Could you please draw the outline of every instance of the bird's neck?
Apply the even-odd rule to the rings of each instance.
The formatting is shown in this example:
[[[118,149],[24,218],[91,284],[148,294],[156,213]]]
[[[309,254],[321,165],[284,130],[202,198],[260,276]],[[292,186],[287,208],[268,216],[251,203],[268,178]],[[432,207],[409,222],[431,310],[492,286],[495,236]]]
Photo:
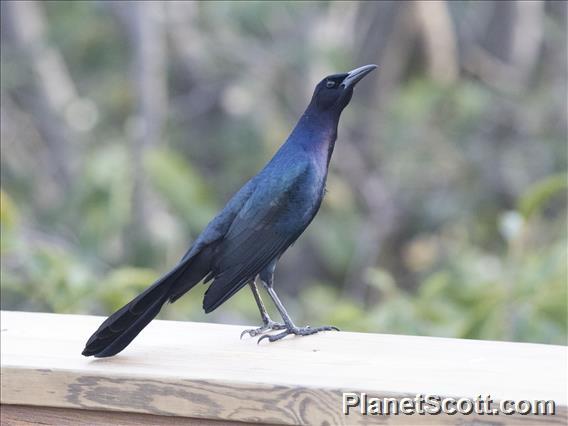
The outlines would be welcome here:
[[[327,165],[329,163],[334,147],[337,136],[338,121],[339,117],[331,114],[323,114],[319,112],[315,112],[309,107],[301,117],[290,136],[289,141],[295,145],[301,146],[305,151],[325,159]]]

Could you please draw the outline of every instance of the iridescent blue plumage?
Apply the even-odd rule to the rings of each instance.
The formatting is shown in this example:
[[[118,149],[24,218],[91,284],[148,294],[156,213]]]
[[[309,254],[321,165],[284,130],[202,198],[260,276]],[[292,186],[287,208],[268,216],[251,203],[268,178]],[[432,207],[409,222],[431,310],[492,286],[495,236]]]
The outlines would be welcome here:
[[[317,85],[311,102],[287,140],[264,168],[235,194],[220,213],[211,221],[173,270],[160,279],[139,296],[107,319],[88,341],[83,354],[100,357],[111,356],[121,351],[155,317],[166,300],[173,302],[202,280],[212,281],[204,297],[203,306],[206,313],[214,310],[244,286],[250,283],[265,325],[261,329],[249,331],[252,336],[273,329],[287,329],[277,336],[270,336],[270,340],[276,340],[288,334],[309,334],[332,327],[317,328],[298,328],[292,322],[272,288],[273,272],[279,258],[303,232],[319,210],[324,193],[329,163],[336,139],[340,114],[351,99],[354,85],[376,66],[366,66],[348,73],[328,76]],[[268,316],[253,282],[259,276],[283,318],[285,324],[275,324]]]

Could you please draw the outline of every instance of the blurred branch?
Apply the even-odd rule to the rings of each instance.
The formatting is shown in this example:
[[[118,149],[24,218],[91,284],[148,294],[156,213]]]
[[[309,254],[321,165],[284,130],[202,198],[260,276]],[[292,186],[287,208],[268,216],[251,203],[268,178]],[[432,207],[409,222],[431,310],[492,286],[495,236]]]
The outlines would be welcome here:
[[[41,181],[41,186],[35,185],[30,189],[34,192],[30,198],[34,211],[40,211],[46,208],[52,208],[59,205],[64,194],[59,179],[58,170],[53,167],[51,159],[51,152],[43,139],[34,119],[27,108],[23,109],[18,106],[8,94],[2,93],[0,100],[1,104],[0,111],[0,130],[2,145],[2,180],[8,187],[11,182],[18,179],[17,174],[20,170],[26,170],[26,177],[34,181]],[[10,155],[3,155],[9,151]]]
[[[33,101],[28,97],[20,96],[19,100],[26,104],[26,108],[33,112],[49,151],[49,157],[54,166],[58,179],[59,184],[64,188],[68,188],[71,178],[72,154],[73,150],[68,141],[71,136],[71,132],[66,123],[64,117],[65,111],[77,98],[77,91],[60,52],[53,46],[48,43],[46,33],[47,24],[43,10],[36,1],[10,1],[2,3],[2,10],[6,15],[10,31],[15,43],[28,60],[36,78],[39,102]]]
[[[131,68],[133,87],[136,98],[136,111],[129,129],[131,133],[131,150],[133,181],[132,202],[133,219],[130,229],[126,229],[126,239],[133,248],[132,254],[137,261],[143,261],[149,254],[151,235],[160,236],[160,220],[155,219],[163,210],[162,203],[151,188],[144,166],[145,155],[160,144],[167,111],[167,75],[164,3],[157,1],[146,1],[136,2],[121,1],[109,3],[109,5],[125,29],[134,52]]]
[[[507,63],[494,56],[482,47],[473,43],[469,43],[464,50],[464,59],[462,65],[468,72],[477,77],[494,90],[513,93],[518,91],[521,87],[520,82],[517,77],[517,71],[514,66]]]
[[[414,6],[415,17],[424,42],[427,60],[428,72],[433,79],[441,83],[448,84],[453,83],[457,80],[459,71],[457,53],[456,38],[453,23],[448,8],[448,4],[444,1],[439,0],[435,1],[416,1],[411,4]]]
[[[138,100],[138,115],[140,119],[137,146],[145,149],[157,145],[159,142],[167,108],[166,51],[164,25],[164,6],[161,2],[153,1],[128,3],[132,7],[133,17],[134,44],[135,52],[133,74]]]
[[[194,22],[196,17],[198,4],[194,2],[180,1],[170,1],[165,4],[165,11],[168,24],[168,34],[171,40],[174,52],[176,52],[183,64],[187,72],[191,73],[195,72],[194,67],[198,64],[203,56],[202,43],[199,43],[200,38],[194,27]]]
[[[355,250],[346,273],[342,292],[361,301],[367,300],[367,281],[365,277],[368,269],[376,264],[388,236],[396,231],[398,226],[404,226],[395,220],[402,218],[398,203],[381,173],[380,161],[374,153],[373,145],[377,142],[371,135],[380,135],[386,107],[409,59],[414,35],[412,12],[407,2],[388,2],[381,5],[380,11],[374,15],[374,24],[369,26],[371,33],[367,36],[360,52],[358,63],[375,62],[382,65],[374,88],[361,94],[371,106],[365,109],[365,113],[359,115],[351,134],[345,141],[346,146],[341,152],[342,160],[337,162],[336,166],[356,190],[364,210],[365,218],[360,225],[355,241]],[[360,18],[364,21],[370,19],[363,9]],[[361,140],[363,144],[353,144],[353,140]]]
[[[494,90],[512,93],[519,93],[524,89],[535,69],[542,47],[544,11],[544,2],[538,1],[528,1],[524,2],[497,2],[492,4],[492,15],[485,29],[478,22],[472,22],[469,31],[462,31],[461,40],[463,55],[462,65],[465,70],[479,78]]]
[[[191,88],[188,92],[173,94],[172,103],[173,120],[177,123],[188,123],[212,110],[218,104],[225,85],[219,81],[210,81],[200,70],[202,66],[203,58],[207,56],[199,34],[195,29],[197,16],[197,3],[185,1],[170,1],[165,4],[165,13],[168,24],[167,28],[168,38],[171,43],[172,51],[182,68],[184,79],[190,80]]]
[[[14,39],[23,50],[30,61],[42,94],[47,100],[52,109],[60,113],[77,97],[77,92],[60,52],[54,47],[48,43],[46,36],[46,19],[43,11],[36,1],[11,1],[3,3],[7,14]]]
[[[518,72],[520,83],[524,85],[532,74],[540,54],[543,36],[544,5],[544,1],[522,1],[515,3],[516,13],[516,17],[511,40],[511,60]]]
[[[133,199],[133,218],[135,230],[133,234],[142,239],[140,247],[143,252],[146,248],[144,242],[150,240],[148,233],[158,234],[159,220],[153,220],[155,215],[162,210],[161,204],[156,195],[151,189],[144,167],[144,157],[148,150],[159,145],[166,115],[167,101],[166,52],[164,24],[164,3],[155,1],[130,2],[127,7],[131,8],[132,30],[132,40],[135,51],[133,66],[133,77],[137,99],[137,113],[135,121],[132,150],[134,180]]]

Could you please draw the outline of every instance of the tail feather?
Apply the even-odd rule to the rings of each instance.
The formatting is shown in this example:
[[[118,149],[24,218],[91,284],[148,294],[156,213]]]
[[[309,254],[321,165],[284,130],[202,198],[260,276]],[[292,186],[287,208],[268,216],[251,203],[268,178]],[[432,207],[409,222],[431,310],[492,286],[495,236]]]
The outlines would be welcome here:
[[[107,357],[115,355],[124,349],[142,330],[159,312],[167,298],[160,298],[153,303],[149,308],[140,315],[129,317],[129,325],[123,329],[117,329],[110,334],[107,338],[101,338],[92,336],[96,338],[90,340],[82,354],[88,356],[93,355],[96,357]],[[122,319],[126,317],[118,317]],[[112,330],[112,325],[109,329]]]
[[[200,281],[209,271],[203,256],[197,256],[193,259],[184,259],[171,271],[152,285],[130,302],[106,319],[89,339],[82,353],[85,356],[106,357],[115,355],[125,348],[159,312],[161,308],[168,299],[174,301]]]

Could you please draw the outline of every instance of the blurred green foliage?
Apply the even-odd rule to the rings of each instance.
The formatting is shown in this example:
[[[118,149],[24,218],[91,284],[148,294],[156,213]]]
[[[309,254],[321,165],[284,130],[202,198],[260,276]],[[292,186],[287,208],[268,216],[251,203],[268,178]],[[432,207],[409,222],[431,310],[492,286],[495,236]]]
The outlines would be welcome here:
[[[77,94],[61,112],[43,106],[41,84],[15,30],[2,30],[2,188],[0,194],[2,309],[107,314],[126,303],[172,265],[232,193],[270,158],[306,105],[312,86],[322,75],[376,60],[375,52],[397,34],[383,33],[379,23],[371,24],[368,40],[345,37],[376,12],[373,3],[257,3],[219,2],[166,6],[165,21],[169,50],[164,78],[169,98],[159,137],[143,148],[138,164],[135,153],[140,127],[140,88],[137,84],[135,14],[103,2],[49,2],[38,6],[45,20],[42,48],[52,47],[61,55]],[[407,55],[394,80],[358,91],[342,120],[323,209],[307,232],[282,260],[275,282],[298,323],[329,323],[348,330],[567,344],[566,117],[565,97],[566,69],[551,62],[565,50],[565,23],[555,22],[545,8],[545,47],[528,83],[515,91],[502,90],[462,69],[457,80],[446,84],[426,72],[427,54]],[[205,316],[200,307],[205,286],[201,286],[162,312],[162,318],[257,324],[259,316],[249,291],[245,288],[213,314]],[[459,30],[464,9],[490,7],[479,4],[455,2],[452,17]],[[368,198],[380,192],[374,178],[390,193],[375,210]],[[377,167],[357,179],[358,155]],[[406,52],[420,51],[421,40],[403,37]],[[58,177],[58,160],[69,167],[67,180]],[[59,142],[63,147],[55,157],[51,151]],[[50,125],[63,128],[55,137]],[[378,73],[389,74],[389,62]],[[142,187],[142,201],[133,194]],[[381,221],[389,210],[393,220]],[[188,44],[174,44],[178,36]]]

